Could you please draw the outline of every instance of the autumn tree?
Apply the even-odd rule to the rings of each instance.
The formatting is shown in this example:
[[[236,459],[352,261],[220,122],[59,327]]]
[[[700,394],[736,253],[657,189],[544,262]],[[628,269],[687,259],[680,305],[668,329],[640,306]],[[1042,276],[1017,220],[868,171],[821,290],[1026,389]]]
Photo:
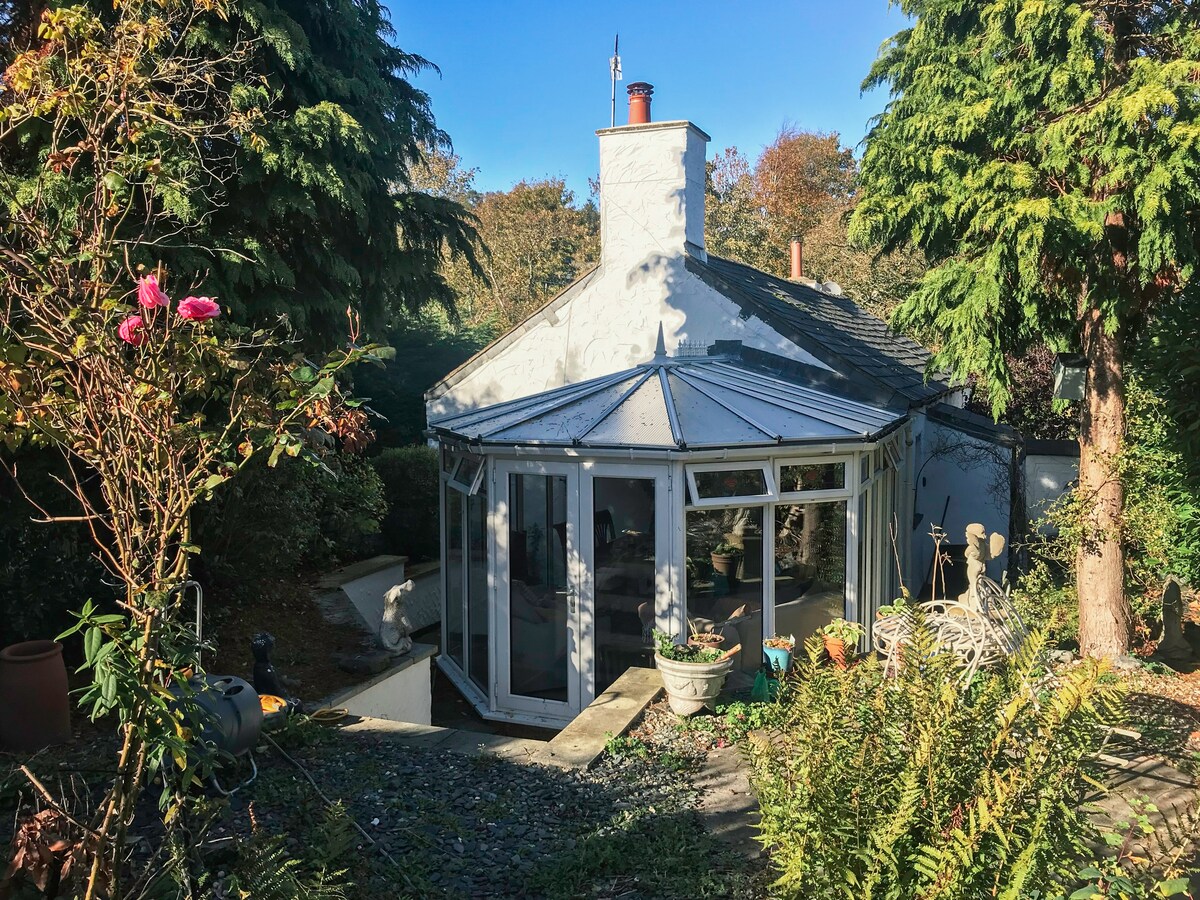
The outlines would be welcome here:
[[[893,248],[910,241],[925,251],[932,267],[896,314],[900,327],[928,329],[940,337],[933,363],[963,377],[976,372],[987,382],[995,415],[1003,412],[1013,392],[1009,358],[1040,342],[1083,351],[1088,367],[1080,426],[1079,506],[1084,520],[1076,560],[1081,649],[1090,656],[1113,656],[1128,652],[1131,612],[1124,585],[1124,493],[1119,475],[1126,427],[1125,360],[1149,321],[1176,303],[1200,260],[1196,223],[1200,204],[1200,6],[1182,3],[1148,3],[1131,0],[1048,0],[1037,5],[953,0],[904,0],[900,7],[914,22],[885,45],[865,84],[888,87],[892,98],[868,135],[851,233]]]
[[[559,177],[540,181],[523,181],[508,191],[485,193],[469,208],[478,220],[478,232],[487,253],[481,258],[483,278],[464,263],[456,263],[446,271],[463,321],[469,325],[492,324],[501,331],[517,324],[567,286],[597,260],[599,248],[599,219],[594,203],[577,206],[573,194]]]
[[[785,278],[790,274],[790,242],[797,238],[804,244],[804,275],[822,282],[834,281],[850,296],[878,316],[886,317],[922,276],[925,268],[920,254],[908,247],[886,252],[850,241],[847,222],[853,207],[857,164],[849,150],[840,145],[837,136],[805,132],[789,126],[764,150],[754,166],[737,147],[729,148],[708,163],[705,214],[706,247],[715,255],[732,259]]]
[[[781,129],[775,140],[762,151],[754,170],[755,193],[770,225],[770,237],[785,249],[793,238],[803,240],[810,230],[828,216],[845,210],[853,195],[856,177],[856,163],[850,150],[841,146],[838,134],[804,131],[790,125]]]

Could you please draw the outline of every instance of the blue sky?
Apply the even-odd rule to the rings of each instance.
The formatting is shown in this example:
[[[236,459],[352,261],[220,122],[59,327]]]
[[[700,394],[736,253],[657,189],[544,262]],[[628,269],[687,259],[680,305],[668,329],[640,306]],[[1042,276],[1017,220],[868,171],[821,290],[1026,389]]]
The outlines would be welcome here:
[[[614,32],[620,32],[624,82],[618,82],[617,124],[625,122],[624,85],[637,80],[655,84],[654,119],[689,119],[712,135],[708,157],[733,144],[754,157],[786,121],[808,129],[840,132],[844,143],[855,147],[886,100],[881,90],[860,97],[860,85],[882,42],[905,25],[900,11],[883,0],[792,0],[788,2],[667,2],[648,0],[486,2],[479,0],[388,0],[400,47],[436,62],[442,73],[421,75],[416,83],[431,94],[438,122],[450,135],[465,164],[479,169],[476,185],[483,190],[506,189],[521,179],[561,175],[582,200],[587,194],[587,179],[598,174],[596,129],[609,125],[609,61]]]

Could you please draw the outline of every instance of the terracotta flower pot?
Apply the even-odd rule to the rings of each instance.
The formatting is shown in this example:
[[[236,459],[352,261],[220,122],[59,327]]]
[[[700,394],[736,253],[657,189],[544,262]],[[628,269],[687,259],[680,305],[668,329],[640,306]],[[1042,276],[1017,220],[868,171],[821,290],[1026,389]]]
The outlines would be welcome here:
[[[690,646],[705,648],[717,648],[723,643],[725,639],[724,635],[709,632],[690,636],[687,642]]]
[[[823,635],[823,642],[825,651],[831,662],[839,669],[843,669],[847,668],[847,648],[845,642],[837,638],[830,635]]]
[[[718,573],[725,576],[731,589],[735,588],[737,581],[737,571],[742,558],[740,555],[720,555],[713,553],[711,559],[714,570]]]
[[[69,686],[60,642],[41,640],[16,644],[0,650],[0,747],[10,750],[31,752],[71,740]]]

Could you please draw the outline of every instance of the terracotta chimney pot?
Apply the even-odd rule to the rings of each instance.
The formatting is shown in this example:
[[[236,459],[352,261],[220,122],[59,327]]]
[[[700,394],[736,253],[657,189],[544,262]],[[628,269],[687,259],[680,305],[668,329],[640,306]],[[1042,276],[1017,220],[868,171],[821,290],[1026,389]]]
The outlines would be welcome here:
[[[791,261],[790,270],[790,278],[793,280],[799,280],[804,277],[803,264],[803,243],[799,240],[792,240],[790,246],[790,257]]]
[[[635,82],[628,85],[627,90],[629,97],[629,107],[628,124],[632,125],[639,124],[645,124],[651,122],[651,107],[653,88],[651,84],[644,82]]]

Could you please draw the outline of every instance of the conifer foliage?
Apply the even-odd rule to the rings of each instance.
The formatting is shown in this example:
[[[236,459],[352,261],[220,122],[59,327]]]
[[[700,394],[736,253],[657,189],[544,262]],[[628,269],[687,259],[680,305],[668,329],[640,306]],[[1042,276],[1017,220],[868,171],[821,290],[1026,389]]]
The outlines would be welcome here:
[[[898,327],[935,336],[939,349],[932,365],[986,380],[996,415],[1010,398],[1012,377],[1005,357],[1041,342],[1085,353],[1090,369],[1081,420],[1080,498],[1090,513],[1077,559],[1082,647],[1090,655],[1117,655],[1128,648],[1130,611],[1124,592],[1120,536],[1125,499],[1116,476],[1125,428],[1124,365],[1132,344],[1158,312],[1175,304],[1194,274],[1200,251],[1195,225],[1200,203],[1200,5],[1149,0],[905,0],[899,4],[914,23],[885,45],[865,85],[889,87],[892,98],[868,135],[852,229],[854,236],[892,248],[910,240],[924,251],[932,267],[895,316]]]

